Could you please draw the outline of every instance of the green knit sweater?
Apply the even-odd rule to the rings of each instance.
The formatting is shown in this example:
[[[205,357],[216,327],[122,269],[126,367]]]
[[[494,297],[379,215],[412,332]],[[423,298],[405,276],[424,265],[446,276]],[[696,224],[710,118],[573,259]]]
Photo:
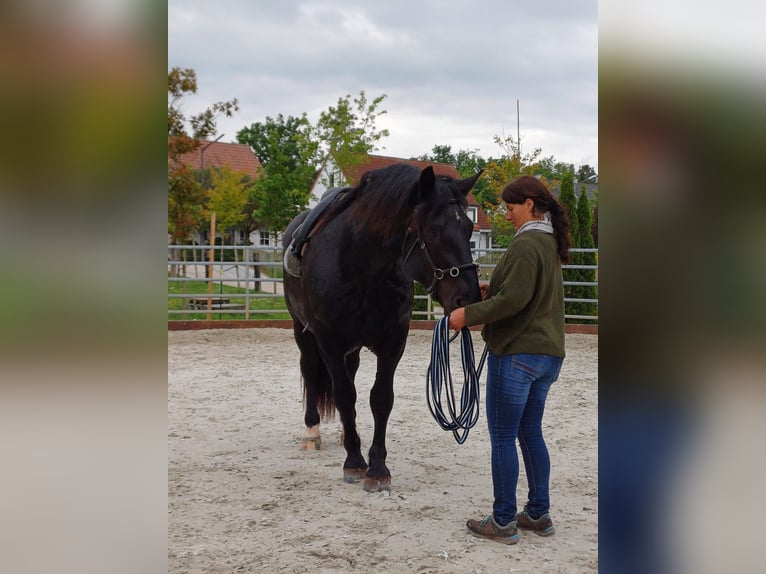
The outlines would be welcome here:
[[[465,309],[466,324],[470,326],[483,324],[482,337],[493,354],[502,355],[521,353],[544,354],[559,357],[565,357],[564,332],[564,308],[563,277],[555,238],[551,234],[535,231],[528,231],[515,237],[495,268],[490,282],[488,298],[480,302],[467,305]]]

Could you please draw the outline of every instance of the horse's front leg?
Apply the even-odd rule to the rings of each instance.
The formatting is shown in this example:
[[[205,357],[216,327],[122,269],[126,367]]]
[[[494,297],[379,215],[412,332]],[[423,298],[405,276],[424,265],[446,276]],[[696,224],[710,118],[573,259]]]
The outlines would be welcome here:
[[[377,492],[383,490],[390,490],[391,476],[386,464],[387,451],[385,446],[387,423],[394,404],[393,378],[401,353],[394,358],[378,357],[378,364],[375,382],[370,393],[370,404],[374,420],[374,434],[372,444],[369,451],[369,467],[365,480],[364,489],[369,492]]]
[[[347,455],[343,468],[343,478],[345,482],[356,482],[365,477],[368,467],[367,463],[361,452],[361,441],[356,426],[356,407],[357,394],[354,382],[354,377],[359,365],[359,350],[348,354],[345,359],[334,360],[328,359],[327,363],[332,374],[334,402],[343,427],[343,445]]]

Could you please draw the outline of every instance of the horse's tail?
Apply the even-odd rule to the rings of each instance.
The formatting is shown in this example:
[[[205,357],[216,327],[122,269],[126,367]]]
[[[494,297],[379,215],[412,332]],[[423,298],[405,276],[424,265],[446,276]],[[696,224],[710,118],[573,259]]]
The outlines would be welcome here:
[[[333,402],[332,382],[324,362],[320,361],[317,370],[317,375],[313,384],[314,387],[313,391],[316,407],[321,419],[325,421],[330,420],[334,420],[336,410],[334,400]],[[308,399],[310,390],[308,389],[307,382],[303,377],[303,395],[304,403]]]
[[[296,340],[301,351],[300,364],[302,377],[303,401],[307,416],[307,426],[312,426],[320,421],[315,420],[317,412],[321,420],[333,420],[335,412],[335,405],[333,398],[332,380],[329,372],[322,358],[313,334],[302,329],[300,323],[296,322],[295,331]]]

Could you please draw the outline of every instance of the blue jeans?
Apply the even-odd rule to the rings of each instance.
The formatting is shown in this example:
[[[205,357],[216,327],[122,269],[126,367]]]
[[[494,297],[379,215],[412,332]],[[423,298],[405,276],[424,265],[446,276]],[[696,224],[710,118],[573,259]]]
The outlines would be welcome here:
[[[515,441],[518,437],[529,485],[528,501],[524,509],[536,517],[550,510],[549,494],[550,460],[542,432],[542,421],[547,394],[553,382],[557,381],[564,358],[535,354],[520,354],[497,356],[490,352],[487,361],[488,374],[486,396],[486,408],[491,447],[491,461],[494,497],[493,514],[496,522],[503,526],[514,520],[517,511],[516,500],[516,490],[519,472],[519,464]]]

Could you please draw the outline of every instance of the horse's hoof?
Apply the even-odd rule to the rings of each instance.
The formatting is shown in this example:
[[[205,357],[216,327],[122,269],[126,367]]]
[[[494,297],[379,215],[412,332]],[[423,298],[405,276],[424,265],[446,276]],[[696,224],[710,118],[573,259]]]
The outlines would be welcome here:
[[[343,468],[343,481],[347,483],[355,483],[362,479],[366,477],[367,469],[365,468],[359,468],[355,469],[349,468]]]
[[[385,491],[390,491],[391,485],[391,480],[390,476],[384,478],[366,477],[364,483],[363,487],[364,491],[371,493]]]
[[[316,451],[321,450],[321,437],[315,437],[313,438],[306,438],[302,439],[299,447],[301,451]]]

